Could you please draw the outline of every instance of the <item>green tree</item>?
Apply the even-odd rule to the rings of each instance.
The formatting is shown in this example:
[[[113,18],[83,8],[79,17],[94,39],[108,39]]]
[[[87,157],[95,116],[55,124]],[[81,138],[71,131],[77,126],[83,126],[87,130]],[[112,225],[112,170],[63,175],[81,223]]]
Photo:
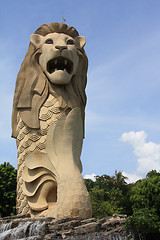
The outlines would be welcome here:
[[[85,180],[87,188],[90,194],[92,203],[93,217],[97,218],[101,218],[106,216],[110,216],[114,214],[114,213],[121,214],[125,214],[132,213],[132,211],[130,205],[129,206],[130,201],[130,197],[129,193],[130,187],[127,187],[127,183],[125,182],[125,178],[122,174],[122,172],[119,172],[115,171],[115,176],[111,177],[105,174],[101,176],[96,176],[96,180],[94,183],[92,180],[88,180],[90,179]]]
[[[16,186],[17,170],[9,163],[4,162],[4,163],[0,165],[0,216],[3,217],[11,215],[14,215],[16,212]]]
[[[132,194],[131,199],[133,211],[135,209],[141,209],[143,208],[152,209],[154,208],[158,216],[159,215],[160,217],[160,176],[154,176],[152,177],[143,179],[143,180],[138,181],[136,185],[132,188]]]
[[[133,215],[128,217],[126,224],[126,228],[134,233],[135,237],[135,239],[142,240],[159,240],[160,238],[160,225],[159,216],[156,214],[155,209],[141,208],[143,209],[140,209],[134,210]]]
[[[152,170],[148,172],[146,176],[148,178],[153,177],[160,176],[160,172],[157,172],[156,170]]]
[[[127,184],[125,180],[126,179],[121,172],[115,171],[115,176],[110,177],[109,175],[96,176],[96,181],[94,182],[91,180],[87,182],[87,187],[91,197],[93,212],[93,216],[97,218],[101,218],[107,216],[113,215],[115,213],[127,214],[129,216],[126,225],[127,229],[133,231],[137,240],[160,240],[160,172],[153,170],[148,172],[145,179],[140,180],[133,184]]]
[[[108,176],[108,175],[105,174],[101,176],[96,176],[95,186],[99,186],[98,187],[107,191],[111,190],[114,186],[114,181],[113,177]]]
[[[132,189],[130,198],[132,206],[133,211],[133,215],[127,219],[127,228],[130,229],[137,234],[139,238],[137,239],[152,240],[156,240],[160,239],[160,175],[155,172],[156,171],[152,171],[147,174],[147,178],[138,181]]]
[[[92,207],[93,217],[97,218],[101,218],[106,216],[110,216],[113,215],[114,211],[114,206],[110,203],[110,199],[109,192],[106,192],[105,189],[101,188],[98,186],[94,186],[89,192],[91,197]]]
[[[83,179],[85,180],[85,184],[89,192],[95,185],[94,181],[90,180],[92,179]]]
[[[122,171],[119,171],[119,173],[116,169],[115,172],[115,176],[113,176],[115,186],[121,188],[122,186],[127,184],[125,180],[128,178],[124,176],[123,177]]]

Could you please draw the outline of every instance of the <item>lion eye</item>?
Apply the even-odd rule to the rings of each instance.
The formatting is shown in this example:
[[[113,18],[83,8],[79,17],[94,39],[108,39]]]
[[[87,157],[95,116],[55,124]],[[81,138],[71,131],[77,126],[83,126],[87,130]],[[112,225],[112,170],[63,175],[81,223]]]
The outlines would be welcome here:
[[[68,40],[67,41],[68,46],[69,45],[73,45],[74,44],[74,40],[70,39]]]
[[[47,44],[53,44],[53,40],[51,39],[49,39],[44,42]]]

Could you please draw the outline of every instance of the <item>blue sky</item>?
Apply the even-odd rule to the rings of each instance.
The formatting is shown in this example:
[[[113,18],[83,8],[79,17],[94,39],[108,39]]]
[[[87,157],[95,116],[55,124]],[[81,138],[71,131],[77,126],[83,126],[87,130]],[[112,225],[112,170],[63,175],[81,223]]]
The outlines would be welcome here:
[[[86,110],[86,137],[83,144],[82,161],[84,170],[82,176],[95,174],[100,175],[104,174],[113,175],[115,170],[122,171],[129,177],[131,181],[137,179],[137,177],[144,177],[147,172],[153,169],[160,170],[160,51],[160,0],[154,0],[83,0],[79,1],[75,0],[47,0],[9,1],[1,0],[0,17],[0,93],[1,99],[0,106],[1,110],[0,127],[0,162],[9,161],[15,168],[17,165],[15,139],[11,139],[11,120],[12,104],[15,85],[16,77],[28,48],[31,34],[42,24],[56,21],[61,22],[64,15],[67,24],[73,26],[79,31],[80,35],[85,35],[87,42],[85,49],[89,59],[87,94],[88,100]]]

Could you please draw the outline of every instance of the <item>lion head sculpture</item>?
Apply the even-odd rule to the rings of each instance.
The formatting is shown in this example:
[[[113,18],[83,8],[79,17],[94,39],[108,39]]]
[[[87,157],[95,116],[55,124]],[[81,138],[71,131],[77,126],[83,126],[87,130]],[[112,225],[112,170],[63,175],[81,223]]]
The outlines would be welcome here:
[[[16,138],[17,134],[16,127],[17,129],[17,113],[19,112],[24,123],[29,127],[35,129],[39,129],[39,112],[42,105],[48,96],[48,95],[51,90],[53,95],[58,99],[60,108],[65,109],[70,101],[73,108],[78,106],[80,108],[84,127],[84,110],[86,103],[86,96],[85,91],[87,76],[88,60],[85,52],[83,48],[85,44],[85,38],[80,36],[79,35],[75,28],[69,26],[63,23],[59,23],[53,22],[53,23],[41,25],[31,37],[31,41],[28,50],[17,77],[13,103],[12,122],[12,137]]]

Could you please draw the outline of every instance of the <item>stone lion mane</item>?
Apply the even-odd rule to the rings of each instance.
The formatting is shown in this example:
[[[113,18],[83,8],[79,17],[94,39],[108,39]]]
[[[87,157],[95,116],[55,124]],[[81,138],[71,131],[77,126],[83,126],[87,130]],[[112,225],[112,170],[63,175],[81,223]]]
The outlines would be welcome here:
[[[84,111],[86,103],[86,97],[85,90],[87,78],[88,59],[85,52],[83,48],[77,47],[77,52],[79,56],[79,64],[76,75],[72,77],[70,83],[66,85],[57,85],[50,83],[48,79],[42,70],[39,64],[38,60],[41,53],[41,48],[37,48],[30,42],[27,53],[19,71],[16,82],[14,98],[13,102],[12,123],[12,137],[17,138],[17,115],[19,111],[20,116],[25,124],[29,127],[35,129],[39,129],[40,126],[39,121],[39,112],[42,105],[48,97],[50,91],[57,98],[59,102],[60,108],[67,109],[68,100],[70,100],[72,107],[80,107],[84,127],[84,120],[85,116]],[[50,33],[63,33],[75,38],[79,35],[76,29],[63,23],[59,23],[53,22],[53,23],[41,25],[34,33],[44,36]]]

